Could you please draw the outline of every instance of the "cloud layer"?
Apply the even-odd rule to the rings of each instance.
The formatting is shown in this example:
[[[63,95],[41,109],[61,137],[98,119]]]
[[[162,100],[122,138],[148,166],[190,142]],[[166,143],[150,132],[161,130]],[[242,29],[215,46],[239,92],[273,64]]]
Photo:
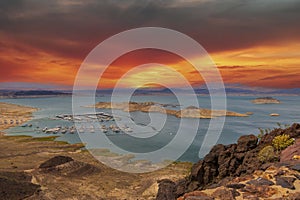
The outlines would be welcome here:
[[[263,46],[268,46],[270,55],[273,47],[282,47],[292,44],[300,43],[300,1],[294,0],[256,0],[250,1],[226,0],[222,1],[212,0],[197,1],[191,0],[186,1],[180,0],[153,1],[145,0],[57,0],[11,0],[9,1],[0,1],[0,66],[1,74],[0,81],[24,81],[43,82],[44,77],[50,77],[48,81],[60,84],[72,84],[73,79],[80,64],[87,54],[100,42],[112,35],[128,29],[149,26],[156,26],[170,28],[184,33],[195,39],[211,54],[223,59],[216,59],[219,64],[227,67],[225,80],[230,80],[231,66],[245,66],[258,65],[245,63],[225,63],[226,59],[232,59],[225,56],[227,52],[238,52]],[[271,74],[260,80],[275,79],[282,81],[285,77],[294,76],[291,71],[286,75]],[[299,48],[284,51],[289,54],[284,56],[285,58],[297,53]],[[28,76],[26,72],[37,74],[33,77]],[[292,65],[300,64],[299,60],[295,60]],[[70,72],[65,78],[60,74]],[[269,67],[273,63],[268,63],[264,65]],[[292,87],[290,82],[287,87]],[[136,57],[140,59],[142,55]]]

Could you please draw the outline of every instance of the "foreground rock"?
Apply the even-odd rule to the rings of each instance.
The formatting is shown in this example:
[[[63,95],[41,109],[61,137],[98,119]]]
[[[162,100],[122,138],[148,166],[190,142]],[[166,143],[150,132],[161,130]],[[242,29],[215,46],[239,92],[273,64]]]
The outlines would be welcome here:
[[[167,180],[162,180],[159,185],[159,193],[165,190],[163,187],[173,185],[173,193],[169,193],[165,199],[172,200],[181,197],[181,199],[207,199],[211,198],[220,199],[224,199],[253,198],[253,199],[270,197],[274,195],[278,195],[282,198],[281,194],[282,190],[291,194],[298,190],[300,183],[299,181],[300,175],[297,169],[300,168],[300,160],[296,160],[295,157],[299,149],[299,143],[297,138],[300,138],[300,124],[294,124],[286,129],[282,129],[278,128],[263,136],[259,142],[257,136],[251,135],[241,136],[238,140],[237,144],[224,145],[220,144],[214,146],[208,154],[201,160],[197,163],[193,165],[190,175],[185,179],[172,183]],[[264,163],[258,159],[258,152],[264,147],[272,143],[273,138],[282,134],[286,134],[293,138],[296,138],[296,143],[282,152],[282,156],[281,162],[269,163]],[[201,191],[200,197],[190,197],[194,191]],[[223,198],[217,195],[213,195],[216,189],[220,189],[217,193],[222,194]],[[161,196],[158,192],[157,200],[162,200]],[[266,171],[266,173],[262,173],[261,169]],[[223,187],[229,188],[229,190],[222,188]],[[276,189],[278,187],[282,188],[280,190]],[[208,197],[203,196],[208,195]]]
[[[31,183],[32,176],[27,174],[28,173],[20,172],[7,172],[1,171],[0,174],[0,199],[3,200],[15,200],[24,199],[33,195],[39,191],[40,187],[41,186]]]
[[[257,104],[277,104],[281,103],[280,101],[274,98],[270,97],[261,97],[257,98],[251,101],[252,103]]]
[[[153,112],[164,113],[175,116],[179,118],[211,118],[224,116],[239,117],[246,117],[250,115],[229,111],[219,110],[212,110],[201,108],[199,108],[191,106],[181,110],[177,110],[165,109],[165,104],[161,104],[153,102],[141,102],[143,103],[131,102],[128,103],[124,102],[120,103],[102,102],[98,102],[95,106],[96,108],[101,109],[116,109],[123,110],[127,112],[133,112],[137,111],[146,112]]]

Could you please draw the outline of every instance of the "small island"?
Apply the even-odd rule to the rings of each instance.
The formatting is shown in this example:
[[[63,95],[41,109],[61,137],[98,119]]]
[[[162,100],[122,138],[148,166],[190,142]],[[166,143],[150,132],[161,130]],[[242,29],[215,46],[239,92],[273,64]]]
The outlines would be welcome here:
[[[165,104],[163,104],[152,102],[128,102],[130,103],[124,102],[119,103],[103,102],[100,102],[96,103],[95,108],[102,109],[117,109],[122,110],[128,112],[133,112],[137,111],[146,112],[153,112],[164,113],[175,116],[179,118],[204,118],[209,119],[217,117],[225,116],[238,117],[246,117],[250,115],[230,111],[220,110],[212,110],[203,108],[199,108],[192,106],[190,106],[186,108],[181,110],[177,110],[165,109]],[[93,106],[88,106],[91,107]]]
[[[278,104],[282,103],[278,100],[272,97],[260,97],[258,98],[257,98],[251,101],[252,103],[257,104]]]

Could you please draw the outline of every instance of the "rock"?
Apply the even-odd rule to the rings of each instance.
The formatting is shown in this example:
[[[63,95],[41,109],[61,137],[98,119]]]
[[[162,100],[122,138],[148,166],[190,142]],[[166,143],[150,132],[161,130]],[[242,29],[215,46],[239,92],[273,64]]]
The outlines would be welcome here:
[[[294,184],[293,184],[296,179],[297,178],[291,177],[276,177],[276,184],[281,186],[281,187],[290,189],[294,190],[295,188]]]
[[[300,174],[294,174],[295,177],[299,180],[300,180]]]
[[[272,196],[272,194],[276,193],[276,190],[270,186],[274,185],[273,179],[279,171],[278,167],[286,167],[293,166],[295,171],[299,171],[300,166],[299,166],[294,163],[262,163],[258,158],[258,152],[267,145],[271,145],[273,138],[277,136],[277,135],[286,134],[294,138],[300,137],[300,124],[294,124],[290,127],[285,129],[278,128],[263,136],[258,144],[258,138],[254,135],[248,135],[242,136],[238,139],[237,144],[224,145],[220,144],[215,145],[207,155],[200,161],[193,165],[190,176],[186,179],[175,184],[173,194],[177,197],[181,196],[185,193],[189,193],[194,190],[215,189],[224,186],[231,191],[239,190],[239,192],[244,191],[243,197],[250,199],[266,198]],[[280,180],[279,176],[286,175],[290,175],[292,176],[296,173],[277,174],[277,182],[285,186],[286,185],[285,181],[290,182],[295,180]],[[255,177],[253,175],[262,177],[256,180],[248,181]],[[263,172],[267,169],[267,173]],[[248,184],[245,186],[244,182]]]
[[[277,193],[277,190],[268,186],[250,185],[246,185],[242,190],[241,188],[241,192],[243,192],[243,199],[247,199],[251,198],[257,199],[262,198],[264,199],[272,196]]]
[[[285,175],[287,171],[285,170],[281,170],[277,172],[275,176],[280,176]]]
[[[212,200],[215,198],[210,197],[206,194],[200,191],[195,191],[188,193],[183,196],[177,199],[180,200]]]
[[[225,200],[235,200],[235,198],[233,190],[226,188],[219,188],[215,190],[212,195],[215,198]]]
[[[0,175],[0,199],[7,200],[15,200],[24,199],[29,197],[33,195],[37,192],[39,191],[40,186],[32,183],[31,182],[32,177],[29,175],[22,172],[1,172]]]
[[[258,138],[254,135],[244,135],[246,136],[242,136],[238,139],[236,151],[239,152],[245,152],[255,148],[257,146]]]
[[[280,162],[289,163],[297,163],[297,161],[300,165],[300,160],[296,159],[294,159],[298,156],[296,155],[300,155],[300,139],[296,139],[294,144],[290,146],[289,146],[281,152],[280,157]]]
[[[175,187],[175,183],[172,181],[165,179],[158,181],[159,187],[158,193],[156,197],[156,200],[175,200],[176,198],[174,193]]]
[[[240,189],[245,187],[247,185],[240,183],[234,183],[226,185],[226,187],[236,189]]]
[[[197,181],[193,181],[189,183],[188,184],[188,180],[184,179],[182,180],[181,180],[176,183],[174,193],[176,197],[182,196],[182,195],[188,191],[193,191],[197,189],[198,187],[198,183]]]
[[[258,179],[248,181],[247,184],[256,185],[256,186],[263,185],[271,186],[275,184],[271,181],[267,179],[259,177],[260,178],[256,178]]]
[[[249,174],[253,173],[256,169],[259,169],[262,164],[257,158],[258,153],[260,149],[261,148],[258,148],[254,149],[245,153],[243,160],[243,161],[238,167],[236,170],[236,171],[235,175],[238,176],[241,174]]]
[[[43,163],[39,166],[40,169],[45,168],[50,168],[63,164],[74,160],[70,157],[64,156],[56,156],[52,158]]]
[[[284,199],[288,200],[299,200],[300,198],[300,192],[295,192],[297,193],[293,193],[289,194],[289,196]]]
[[[265,164],[261,165],[260,169],[264,171],[271,166],[272,166],[272,163],[263,163]]]
[[[203,160],[207,163],[215,163],[218,161],[216,161],[218,157],[221,152],[225,151],[225,146],[221,144],[218,144],[214,146],[213,147],[209,153],[205,156]]]

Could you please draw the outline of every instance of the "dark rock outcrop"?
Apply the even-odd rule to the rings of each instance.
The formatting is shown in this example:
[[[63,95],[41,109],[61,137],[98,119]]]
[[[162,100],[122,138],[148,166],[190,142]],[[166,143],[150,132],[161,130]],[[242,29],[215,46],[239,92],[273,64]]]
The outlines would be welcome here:
[[[256,170],[266,168],[270,165],[261,162],[258,158],[258,154],[261,149],[267,145],[271,145],[273,138],[282,134],[286,134],[293,138],[297,138],[300,137],[300,124],[293,124],[292,126],[286,129],[280,129],[282,128],[275,129],[269,133],[264,135],[259,142],[257,137],[254,135],[248,135],[242,136],[238,139],[237,144],[224,145],[220,144],[213,146],[210,152],[200,161],[193,165],[190,176],[185,179],[173,184],[173,194],[175,199],[185,194],[196,190],[200,190],[208,188],[214,188],[223,184],[222,181],[231,177],[238,177],[242,175],[251,175]],[[273,184],[262,179],[247,185],[248,186],[242,189],[249,190],[248,193],[254,192],[257,190],[264,192],[271,193],[271,189],[259,188],[262,187],[259,182],[263,182],[265,187]],[[164,190],[165,184],[159,184],[159,191],[157,196],[157,200],[162,200],[161,195]],[[170,193],[169,196],[173,196]]]
[[[74,160],[70,157],[64,156],[56,156],[52,158],[43,163],[39,166],[40,169],[45,168],[50,168],[63,164]]]
[[[39,191],[40,186],[32,183],[31,182],[32,177],[29,175],[23,172],[0,172],[0,199],[3,200],[15,200],[24,199],[33,195],[37,192]]]
[[[42,172],[49,173],[53,173],[62,176],[85,176],[100,172],[100,169],[90,164],[73,160],[71,157],[61,156],[57,156],[52,158],[41,164],[39,168]]]
[[[293,177],[276,177],[276,184],[282,186],[280,187],[291,189],[295,189],[294,182],[297,179]]]
[[[158,182],[159,186],[159,190],[158,192],[157,199],[172,200],[176,199],[175,198],[174,189],[175,191],[175,183],[169,180],[165,179],[163,180],[162,180]]]
[[[296,164],[291,167],[292,169],[300,172],[300,163],[298,164]]]

